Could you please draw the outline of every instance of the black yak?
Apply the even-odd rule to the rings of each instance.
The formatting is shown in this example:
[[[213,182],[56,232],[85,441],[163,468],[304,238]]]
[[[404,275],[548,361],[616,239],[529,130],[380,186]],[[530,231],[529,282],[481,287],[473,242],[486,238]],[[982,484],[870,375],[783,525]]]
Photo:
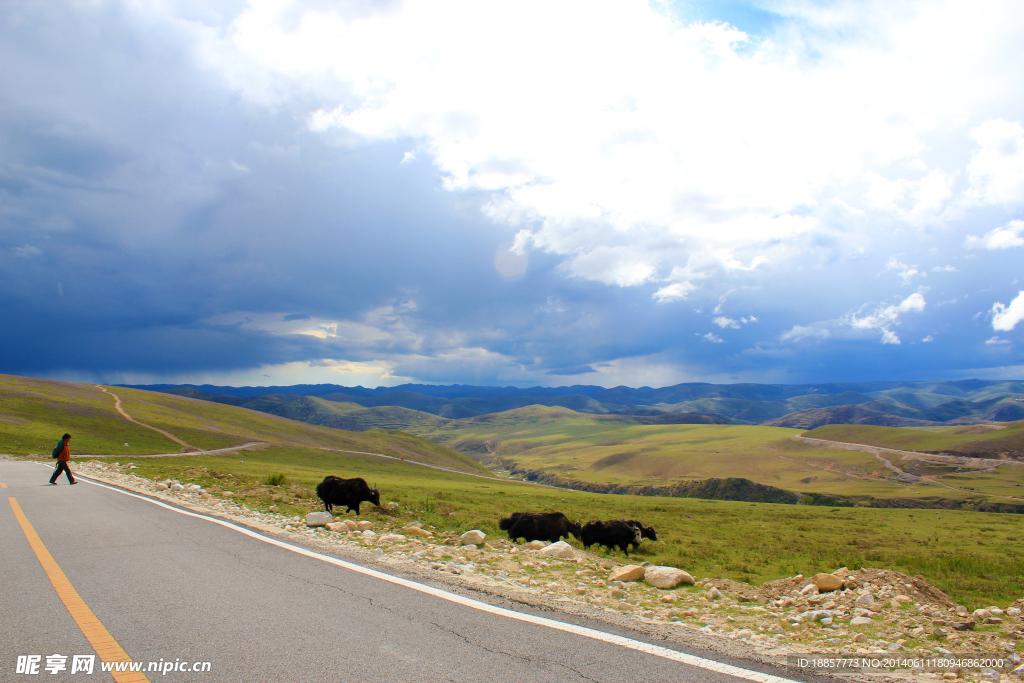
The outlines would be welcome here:
[[[542,513],[518,512],[499,521],[499,529],[507,531],[510,539],[515,542],[520,538],[524,538],[528,541],[539,540],[555,543],[564,535],[567,539],[571,533],[579,540],[581,531],[580,525],[571,521],[561,512]]]
[[[626,524],[632,527],[638,531],[639,535],[637,539],[637,543],[633,544],[634,548],[638,547],[641,539],[646,538],[657,542],[657,535],[654,528],[642,525],[642,523],[636,520],[624,520]]]
[[[637,547],[640,541],[641,531],[621,520],[612,520],[608,521],[590,521],[582,527],[582,535],[580,539],[584,547],[588,548],[594,544],[606,546],[610,551],[613,547],[617,547],[627,555],[630,546]]]
[[[317,495],[325,505],[325,510],[333,515],[333,506],[347,506],[347,511],[354,511],[358,515],[361,502],[366,501],[370,502],[377,506],[380,506],[380,494],[377,488],[371,489],[363,478],[343,479],[332,475],[326,477],[316,488]]]

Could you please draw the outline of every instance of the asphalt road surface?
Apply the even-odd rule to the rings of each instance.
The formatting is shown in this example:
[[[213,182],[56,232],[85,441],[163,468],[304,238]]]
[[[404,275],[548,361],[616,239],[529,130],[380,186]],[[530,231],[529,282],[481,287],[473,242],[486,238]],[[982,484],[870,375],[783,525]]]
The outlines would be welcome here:
[[[515,606],[516,613],[498,598],[483,594],[463,595],[379,572],[376,568],[341,561],[247,531],[79,479],[79,485],[69,486],[63,474],[56,487],[47,483],[51,470],[40,463],[0,461],[0,558],[0,680],[112,681],[96,657],[93,674],[71,673],[74,655],[95,655],[101,647],[109,660],[123,655],[147,668],[149,663],[208,664],[209,671],[147,673],[148,681],[235,681],[344,682],[439,681],[520,683],[592,681],[611,683],[757,680],[780,683],[784,680],[755,670],[758,665],[734,660],[723,666],[693,657],[672,644],[646,642],[636,634],[598,622]],[[50,655],[66,656],[65,669],[51,675],[45,668]],[[18,673],[19,656],[24,670],[31,655],[39,656],[37,674]],[[113,645],[99,645],[104,629]]]

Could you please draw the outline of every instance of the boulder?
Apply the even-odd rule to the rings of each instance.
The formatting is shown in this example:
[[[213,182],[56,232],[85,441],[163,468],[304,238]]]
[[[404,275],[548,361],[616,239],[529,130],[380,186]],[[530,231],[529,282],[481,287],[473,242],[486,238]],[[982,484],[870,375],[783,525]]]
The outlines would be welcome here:
[[[843,580],[833,574],[823,573],[818,573],[812,579],[819,592],[829,592],[838,590],[843,587]]]
[[[549,545],[546,541],[534,540],[525,544],[526,549],[536,550],[540,550]]]
[[[719,599],[724,597],[723,593],[716,587],[712,586],[707,593],[708,597],[712,599]]]
[[[627,582],[638,581],[644,577],[646,568],[639,565],[626,565],[612,570],[608,581],[622,581]]]
[[[814,583],[809,583],[803,587],[800,591],[800,595],[805,596],[811,594],[815,594],[819,592],[817,587]]]
[[[460,536],[460,538],[464,544],[479,545],[483,543],[486,536],[481,530],[472,530],[464,533]]]
[[[566,559],[573,559],[576,555],[576,551],[569,544],[564,541],[559,541],[546,546],[542,549],[539,554],[546,557]]]
[[[307,526],[314,527],[323,527],[332,522],[334,517],[330,513],[324,512],[312,512],[307,514],[305,519]]]
[[[874,596],[869,593],[866,593],[861,595],[855,600],[855,604],[862,607],[867,607],[875,602]]]
[[[694,584],[694,579],[690,574],[682,570],[673,567],[661,566],[652,566],[645,569],[644,578],[647,583],[660,589],[672,589],[682,583]]]
[[[849,625],[854,626],[861,626],[870,625],[875,623],[870,617],[862,616],[852,618]]]
[[[334,522],[332,523],[328,523],[326,526],[327,529],[333,532],[346,532],[350,529],[342,522]]]
[[[356,523],[356,530],[361,532],[373,529],[373,522],[367,520],[363,520]]]
[[[985,623],[985,620],[993,616],[989,610],[985,609],[975,609],[972,615],[973,621],[978,622]]]

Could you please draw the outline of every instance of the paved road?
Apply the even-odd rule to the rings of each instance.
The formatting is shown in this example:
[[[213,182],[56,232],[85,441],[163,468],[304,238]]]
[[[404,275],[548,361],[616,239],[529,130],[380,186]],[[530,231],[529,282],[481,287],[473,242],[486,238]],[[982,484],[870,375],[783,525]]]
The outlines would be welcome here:
[[[39,463],[0,461],[0,535],[4,570],[0,571],[0,680],[111,680],[109,673],[92,674],[19,675],[14,672],[18,655],[66,655],[95,653],[49,579],[14,511],[19,508],[83,602],[130,657],[140,663],[163,661],[210,662],[210,673],[149,673],[150,681],[326,681],[387,683],[392,681],[611,682],[782,680],[752,673],[733,676],[670,659],[681,655],[603,624],[566,617],[558,628],[559,615],[519,610],[522,618],[510,618],[496,597],[477,595],[468,598],[358,566],[277,545],[198,516],[185,514],[81,479],[78,486],[45,484],[50,470]],[[607,643],[589,633],[590,628],[605,632]]]

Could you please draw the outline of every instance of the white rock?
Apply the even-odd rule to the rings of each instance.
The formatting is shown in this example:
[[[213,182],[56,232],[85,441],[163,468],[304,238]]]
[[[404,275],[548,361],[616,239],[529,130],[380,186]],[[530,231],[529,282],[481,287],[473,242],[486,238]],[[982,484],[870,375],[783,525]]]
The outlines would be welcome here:
[[[637,565],[626,565],[612,570],[609,576],[609,582],[616,581],[627,582],[638,581],[644,577],[645,571],[644,567]]]
[[[363,531],[372,530],[373,526],[373,522],[367,520],[363,520],[356,523],[356,530],[363,532]]]
[[[460,538],[464,544],[479,545],[483,543],[486,536],[481,530],[472,530],[464,533],[460,536]]]
[[[346,527],[350,531],[357,531],[357,524],[354,520],[349,519],[341,521]]]
[[[712,586],[707,593],[708,597],[712,599],[718,599],[724,597],[717,587]]]
[[[800,594],[805,596],[813,593],[814,594],[818,593],[818,589],[816,585],[812,583],[806,585],[803,589],[800,590]]]
[[[383,544],[387,544],[394,543],[403,542],[407,540],[406,536],[399,534],[383,534],[378,538],[378,543]]]
[[[368,529],[361,532],[361,536],[365,539],[374,539],[377,535],[375,531]]]
[[[852,618],[849,625],[853,626],[857,626],[870,625],[875,623],[870,617],[862,616]]]
[[[576,551],[569,544],[564,541],[559,541],[546,546],[539,551],[540,556],[568,559],[573,559],[576,555]]]
[[[645,569],[644,578],[647,583],[660,589],[671,589],[683,583],[693,584],[695,579],[688,573],[675,567],[661,566],[652,566]]]
[[[855,601],[856,605],[865,607],[874,603],[875,601],[874,597],[870,593],[866,593],[859,596]]]
[[[754,634],[751,630],[747,629],[743,629],[738,631],[733,635],[734,639],[747,639],[751,638]]]
[[[170,485],[170,490],[175,491],[183,491],[184,487],[180,484],[176,483],[174,483]]]
[[[305,519],[307,526],[314,527],[323,527],[332,522],[334,517],[330,513],[324,512],[312,512],[307,514]]]

